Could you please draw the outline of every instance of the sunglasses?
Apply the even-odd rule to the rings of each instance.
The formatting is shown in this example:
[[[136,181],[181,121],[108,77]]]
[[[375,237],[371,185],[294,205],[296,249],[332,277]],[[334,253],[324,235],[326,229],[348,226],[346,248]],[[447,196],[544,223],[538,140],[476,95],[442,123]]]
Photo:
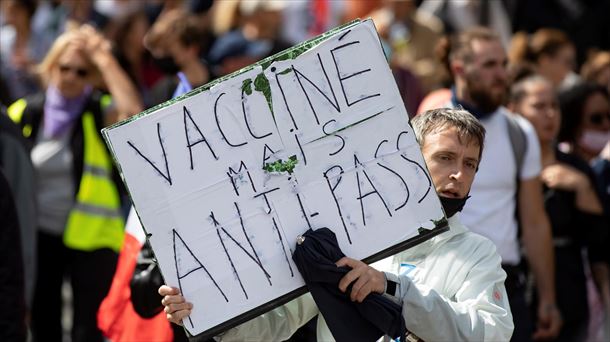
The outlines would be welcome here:
[[[83,78],[87,77],[89,73],[87,69],[69,66],[70,65],[60,65],[59,68],[60,72],[64,74],[71,72],[75,73],[78,77]]]
[[[603,123],[604,119],[610,121],[610,112],[603,113],[599,112],[595,112],[597,113],[592,113],[589,118],[590,123],[594,125],[600,125]]]

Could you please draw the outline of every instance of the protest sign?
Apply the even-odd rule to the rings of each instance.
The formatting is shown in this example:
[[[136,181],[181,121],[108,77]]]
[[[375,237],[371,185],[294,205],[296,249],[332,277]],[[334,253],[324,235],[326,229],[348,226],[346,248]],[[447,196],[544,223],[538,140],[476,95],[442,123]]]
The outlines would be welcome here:
[[[447,229],[442,209],[408,120],[408,116],[386,60],[372,20],[354,22],[252,66],[104,130],[104,135],[115,158],[168,285],[178,287],[195,308],[183,325],[192,334],[215,334],[285,302],[305,292],[304,283],[291,258],[298,236],[308,229],[327,227],[334,232],[345,255],[371,262],[429,238]]]

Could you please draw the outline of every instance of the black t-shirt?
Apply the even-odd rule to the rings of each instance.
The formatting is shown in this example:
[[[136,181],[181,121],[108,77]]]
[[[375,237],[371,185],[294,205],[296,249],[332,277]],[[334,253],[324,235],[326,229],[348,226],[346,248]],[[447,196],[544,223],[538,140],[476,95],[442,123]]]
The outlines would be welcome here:
[[[554,238],[562,238],[571,241],[570,246],[578,248],[585,246],[588,247],[591,261],[597,261],[602,258],[604,247],[601,242],[606,240],[608,231],[605,219],[602,215],[596,215],[584,212],[578,209],[576,205],[576,192],[557,189],[551,189],[544,185],[544,203],[551,225]],[[556,157],[558,162],[568,165],[576,169],[585,174],[590,181],[593,187],[597,189],[596,182],[593,171],[585,161],[576,156],[556,151]]]

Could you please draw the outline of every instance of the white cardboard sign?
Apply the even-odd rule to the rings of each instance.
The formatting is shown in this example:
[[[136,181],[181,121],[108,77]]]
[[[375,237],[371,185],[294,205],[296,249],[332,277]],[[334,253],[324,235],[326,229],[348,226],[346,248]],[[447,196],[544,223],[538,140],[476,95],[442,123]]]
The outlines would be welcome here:
[[[373,261],[426,239],[446,229],[444,215],[408,120],[408,116],[387,63],[372,21],[354,22],[296,49],[307,50],[290,60],[284,53],[157,108],[137,117],[104,130],[104,134],[118,164],[140,219],[147,233],[167,284],[178,288],[195,307],[184,325],[191,334],[215,333],[253,317],[304,292],[304,283],[291,258],[298,236],[308,229],[327,227],[334,231],[343,252],[351,257]],[[290,160],[295,168],[289,172],[272,168],[285,164]]]

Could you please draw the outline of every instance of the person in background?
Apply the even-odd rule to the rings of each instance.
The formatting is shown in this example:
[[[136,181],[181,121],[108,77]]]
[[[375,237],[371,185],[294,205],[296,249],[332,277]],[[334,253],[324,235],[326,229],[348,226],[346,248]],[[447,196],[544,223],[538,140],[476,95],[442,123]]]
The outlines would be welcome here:
[[[373,19],[382,41],[382,45],[389,61],[398,87],[410,117],[415,115],[424,95],[431,90],[437,88],[444,77],[434,51],[437,41],[441,38],[442,24],[439,20],[431,16],[422,16],[417,10],[415,2],[410,0],[402,0],[398,1],[382,1],[383,6],[368,15]]]
[[[143,42],[144,37],[150,26],[146,14],[142,11],[138,11],[119,18],[112,22],[113,32],[109,37],[115,44],[114,49],[114,53],[121,66],[129,76],[131,81],[137,88],[145,104],[149,103],[148,98],[151,87],[162,77],[161,73],[153,64],[149,54],[145,48]]]
[[[479,26],[483,26],[488,27],[497,33],[504,47],[508,47],[512,33],[512,25],[510,21],[510,7],[508,2],[498,1],[463,0],[459,1],[445,0],[422,0],[419,7],[421,12],[438,17],[443,23],[446,33],[451,34],[458,33]]]
[[[604,211],[608,219],[610,220],[610,152],[610,140],[602,151],[597,158],[592,161],[592,167],[597,179],[602,197],[603,198],[602,203],[604,206]]]
[[[610,92],[610,51],[598,51],[590,55],[581,68],[581,76],[584,81],[606,87],[607,91]]]
[[[423,92],[427,93],[441,86],[442,80],[447,77],[436,56],[435,49],[437,42],[441,39],[443,31],[443,23],[435,17],[423,14],[417,9],[416,0],[384,0],[381,8],[369,14],[374,21],[379,34],[389,45],[391,52],[390,58],[393,64],[409,70],[413,73],[421,83]]]
[[[591,165],[602,159],[598,158],[610,139],[610,98],[606,88],[595,84],[584,83],[560,93],[559,97],[562,116],[562,123],[558,138],[561,150]],[[608,269],[596,264],[592,264],[592,276],[597,284],[604,283],[609,278]],[[606,314],[605,330],[606,336],[610,336],[610,326],[608,321],[610,313],[610,299],[607,293],[602,292],[601,300]],[[606,224],[604,240],[600,238],[601,250],[607,263],[610,262],[610,254],[607,247],[610,242],[610,231]],[[608,172],[598,166],[594,169],[597,170],[600,184],[608,184],[608,179],[603,179],[603,174]],[[610,214],[608,200],[603,200],[606,218],[610,218]],[[606,189],[598,189],[603,199],[608,190],[606,185]]]
[[[112,54],[110,43],[91,27],[86,25],[62,34],[56,41],[38,68],[46,85],[45,91],[18,100],[8,108],[9,117],[18,124],[22,133],[33,145],[30,155],[36,171],[36,191],[38,238],[38,259],[37,278],[32,311],[33,341],[62,340],[62,297],[61,292],[64,276],[69,276],[73,297],[73,314],[72,341],[103,341],[102,336],[97,326],[96,315],[98,307],[109,288],[116,264],[117,254],[123,240],[124,223],[120,212],[119,179],[99,130],[109,124],[141,111],[142,107],[137,91]],[[110,95],[103,95],[97,87],[106,86]]]
[[[451,102],[446,104],[455,107],[463,107],[479,119],[487,131],[486,146],[478,174],[470,193],[471,197],[462,214],[462,220],[477,233],[487,237],[495,243],[502,258],[503,267],[507,273],[506,287],[515,324],[512,341],[527,341],[533,339],[546,339],[556,337],[561,327],[561,317],[556,305],[554,274],[555,270],[550,224],[543,207],[542,188],[539,177],[541,168],[539,143],[534,129],[528,121],[509,112],[503,105],[508,94],[507,73],[507,57],[499,37],[491,30],[480,27],[467,30],[453,37],[444,52],[455,82]],[[521,243],[524,247],[528,265],[532,271],[538,286],[537,291],[539,300],[536,327],[532,324],[525,298],[525,273],[522,266]]]
[[[214,43],[210,48],[208,59],[216,75],[223,76],[231,73],[249,65],[263,58],[284,50],[291,46],[280,38],[280,30],[282,26],[282,10],[286,3],[279,1],[247,0],[240,1],[237,10],[237,18],[232,18],[235,25],[232,30],[218,36]],[[223,13],[215,11],[215,18],[223,15]]]
[[[204,38],[207,33],[199,24],[197,17],[180,9],[175,9],[164,13],[149,30],[144,38],[144,44],[151,53],[159,60],[165,60],[167,65],[172,65],[166,69],[170,74],[161,80],[151,89],[149,106],[153,106],[184,94],[193,89],[209,82],[214,78],[213,74],[207,64],[200,57],[203,52],[207,50]]]
[[[0,311],[0,340],[5,341],[14,341],[19,342],[26,341],[27,335],[23,261],[22,260],[21,243],[19,223],[11,188],[1,169],[0,170],[0,217],[3,219],[0,228],[0,304],[4,309]]]
[[[36,63],[40,62],[46,51],[41,51],[41,45],[40,38],[32,28],[32,19],[37,8],[37,4],[35,0],[8,0],[0,2],[0,11],[4,19],[5,23],[0,29],[0,73],[12,86],[6,89],[9,91],[8,97],[13,101],[31,93],[37,92],[40,88],[38,80],[33,72],[33,68]]]
[[[543,28],[538,30],[530,36],[524,32],[518,32],[513,37],[509,54],[510,63],[513,65],[528,63],[533,65],[538,73],[552,82],[555,88],[559,90],[568,88],[579,82],[579,76],[573,71],[576,66],[576,51],[574,45],[568,36],[563,32],[559,30],[550,28]]]
[[[38,41],[37,48],[41,53],[41,59],[45,56],[57,37],[74,26],[85,24],[90,25],[103,32],[108,22],[108,18],[95,10],[93,7],[95,0],[80,0],[76,1],[70,0],[39,0],[37,9],[32,20],[32,28]]]
[[[606,222],[610,222],[610,142],[609,140],[605,147],[597,158],[592,161],[592,168],[596,178],[599,188],[599,192],[604,210]],[[610,308],[607,303],[603,303],[603,319],[597,327],[597,332],[591,331],[590,336],[599,336],[601,341],[610,338]],[[596,310],[592,310],[594,314],[600,314],[599,305]],[[607,264],[610,264],[610,256],[607,255]],[[607,247],[607,241],[601,241],[605,243]]]
[[[282,26],[280,30],[281,38],[290,44],[295,45],[314,37],[340,25],[343,19],[346,5],[346,3],[341,1],[319,0],[307,0],[303,1],[285,1],[284,8],[282,11]]]
[[[555,282],[557,297],[557,302],[564,323],[555,341],[586,341],[589,317],[585,271],[585,264],[589,262],[594,265],[593,269],[608,267],[597,245],[602,239],[606,225],[602,212],[602,207],[596,192],[594,176],[591,169],[586,162],[557,150],[557,137],[560,127],[561,118],[557,96],[552,84],[541,75],[531,75],[517,82],[512,86],[509,107],[513,112],[518,113],[531,122],[535,129],[540,143],[542,167],[541,177],[544,187],[545,208],[551,222],[556,263]],[[608,278],[600,285],[601,293],[608,295]],[[589,261],[583,258],[583,248],[588,251]]]
[[[20,249],[23,253],[22,257],[25,286],[25,294],[26,316],[29,320],[36,280],[36,261],[37,229],[35,197],[35,178],[34,169],[30,157],[30,147],[17,127],[6,114],[5,109],[0,106],[0,168],[9,184],[15,204],[20,229],[21,243]]]
[[[513,328],[512,319],[504,286],[505,274],[500,265],[500,259],[492,242],[481,236],[473,233],[460,223],[459,212],[468,198],[469,190],[476,173],[483,149],[485,129],[469,112],[444,108],[427,112],[417,116],[411,122],[436,189],[448,219],[450,230],[431,239],[374,265],[388,271],[382,272],[357,260],[345,257],[336,262],[337,266],[347,266],[352,268],[337,285],[345,293],[348,285],[352,285],[350,300],[361,303],[371,292],[380,293],[402,306],[402,316],[409,332],[407,341],[417,341],[421,339],[428,341],[504,341],[509,339]],[[320,312],[310,293],[225,332],[215,338],[219,340],[243,340],[278,341],[288,338],[301,326]],[[191,313],[192,306],[176,289],[164,285],[159,290],[168,320],[178,324]],[[323,317],[318,315],[317,341],[334,341]],[[401,266],[404,262],[414,266],[411,272],[401,272]]]
[[[559,97],[562,114],[562,126],[558,137],[560,142],[564,142],[563,148],[567,151],[579,157],[589,163],[595,159],[602,151],[610,139],[610,102],[609,95],[605,87],[593,84],[584,83],[561,93]]]

